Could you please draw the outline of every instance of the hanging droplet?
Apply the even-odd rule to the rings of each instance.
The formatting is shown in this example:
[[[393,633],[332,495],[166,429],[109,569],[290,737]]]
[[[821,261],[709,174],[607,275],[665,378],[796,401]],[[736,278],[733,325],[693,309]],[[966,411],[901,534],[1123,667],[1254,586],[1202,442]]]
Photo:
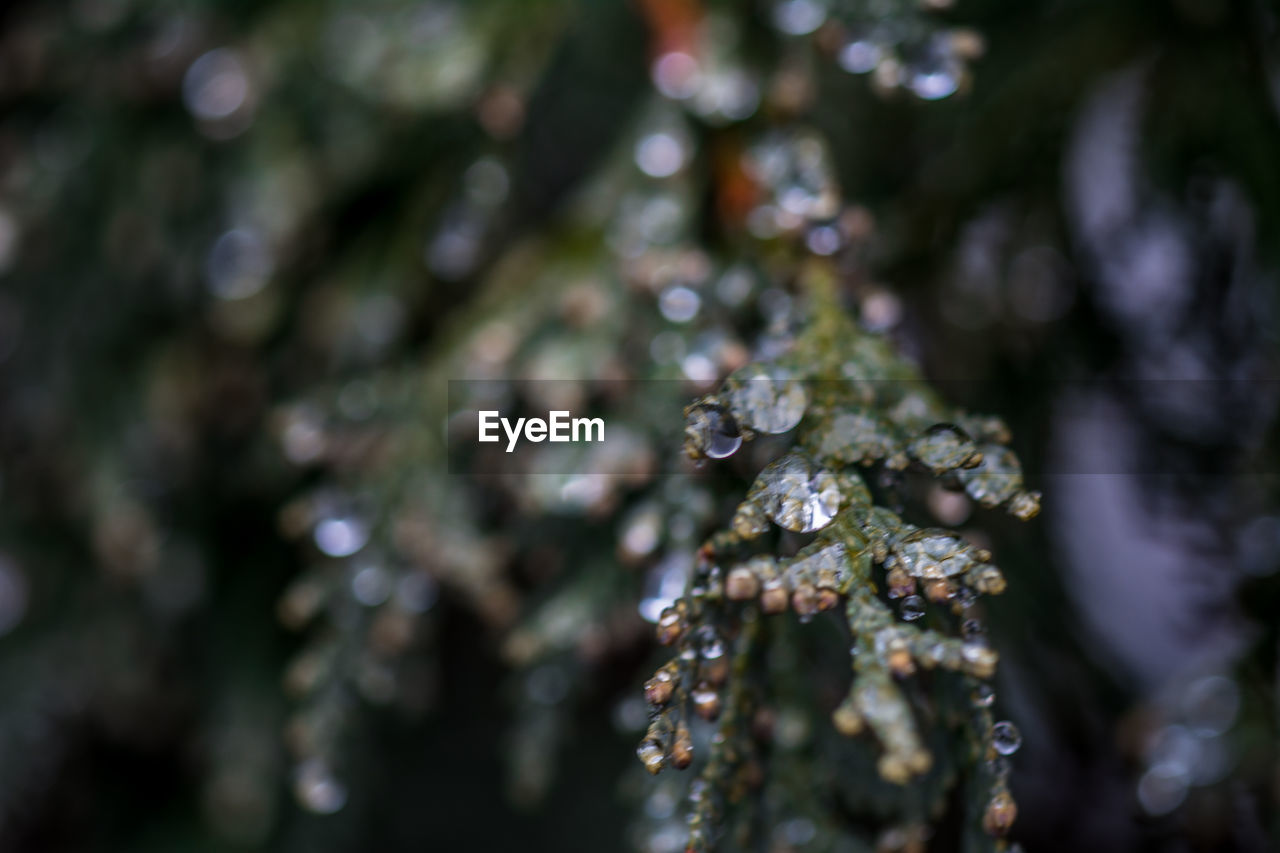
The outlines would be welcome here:
[[[1010,755],[1016,752],[1022,744],[1022,736],[1014,724],[1008,721],[1001,721],[994,724],[992,731],[992,747],[1001,755]]]
[[[722,705],[720,696],[713,688],[706,684],[699,684],[689,693],[692,701],[694,710],[701,718],[708,720],[715,720],[719,715]]]
[[[1010,499],[1022,488],[1023,480],[1021,465],[1015,453],[1009,448],[994,444],[985,444],[978,447],[983,459],[981,464],[972,468],[958,470],[957,474],[967,493],[984,507],[994,507]]]
[[[938,529],[915,529],[902,536],[894,549],[895,565],[900,565],[910,576],[926,579],[943,579],[963,573],[972,563],[971,551],[964,541],[949,531]]]
[[[670,699],[675,689],[677,681],[675,671],[669,667],[664,667],[656,672],[654,676],[647,681],[644,686],[645,699],[650,705],[659,706],[665,705]]]
[[[717,459],[729,457],[741,447],[743,438],[736,422],[730,413],[722,407],[714,404],[698,404],[689,409],[686,416],[685,439],[685,452],[691,459],[710,458]]]
[[[1041,493],[1023,491],[1015,495],[1008,504],[1008,513],[1023,521],[1030,520],[1040,513]]]
[[[732,412],[748,427],[762,433],[779,434],[792,430],[803,418],[808,401],[804,385],[785,368],[775,365],[756,364],[745,367],[735,372],[725,383],[726,396]]]
[[[926,100],[938,100],[954,94],[959,88],[964,71],[951,39],[943,34],[937,34],[925,46],[920,55],[913,57],[909,63],[907,85],[919,97]]]
[[[679,610],[674,607],[667,607],[661,613],[657,622],[657,632],[658,642],[663,645],[671,645],[682,635],[686,626]]]
[[[637,747],[637,756],[647,771],[655,775],[661,770],[665,760],[665,751],[657,741],[647,738]]]
[[[792,452],[776,460],[764,469],[753,484],[748,494],[748,501],[759,504],[767,516],[780,527],[796,532],[812,532],[828,525],[840,508],[841,496],[837,479],[830,471],[819,467],[806,457]]]
[[[982,458],[975,442],[959,426],[942,423],[933,425],[908,445],[908,454],[931,470],[936,476],[952,470],[970,467],[981,462]]]
[[[990,707],[994,703],[995,697],[995,692],[989,684],[981,683],[974,690],[971,697],[974,706],[982,708]]]
[[[916,621],[925,615],[925,602],[919,595],[910,595],[903,599],[899,606],[899,612],[902,619],[906,621]]]

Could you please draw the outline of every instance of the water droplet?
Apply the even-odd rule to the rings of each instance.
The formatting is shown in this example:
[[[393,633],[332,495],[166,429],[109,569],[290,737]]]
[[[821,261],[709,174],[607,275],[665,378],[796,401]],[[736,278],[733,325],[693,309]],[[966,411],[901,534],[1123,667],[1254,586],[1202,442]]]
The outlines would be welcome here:
[[[743,441],[740,431],[732,416],[722,407],[710,404],[704,404],[692,407],[688,415],[685,432],[686,452],[693,458],[700,458],[704,457],[718,459],[730,456],[739,449]]]
[[[977,707],[984,708],[989,707],[994,703],[995,697],[995,690],[988,684],[984,683],[980,683],[974,690],[971,697],[972,703]]]
[[[210,51],[197,58],[188,69],[183,80],[183,99],[189,111],[199,120],[215,121],[229,117],[244,104],[250,93],[250,82],[243,62],[236,51],[226,48],[219,48]]]
[[[313,536],[316,546],[325,554],[332,557],[344,557],[352,555],[364,547],[368,540],[370,531],[364,522],[356,518],[328,518],[321,521],[316,525]]]
[[[854,40],[843,46],[837,57],[837,62],[842,69],[851,73],[858,74],[868,73],[875,69],[883,57],[883,50],[880,45],[868,40]]]
[[[1184,769],[1169,765],[1159,764],[1147,770],[1139,781],[1137,788],[1138,799],[1145,811],[1150,815],[1157,816],[1168,814],[1178,807],[1186,798],[1190,780]]]
[[[990,443],[978,446],[983,462],[972,468],[962,468],[956,472],[967,493],[985,507],[994,507],[1008,500],[1022,488],[1023,480],[1020,462],[1011,449]]]
[[[822,256],[829,256],[840,250],[843,240],[837,228],[827,225],[823,225],[811,229],[806,236],[806,247],[815,254]]]
[[[686,323],[693,319],[700,309],[701,299],[696,291],[684,286],[674,286],[663,291],[659,298],[659,309],[665,319],[675,323]]]
[[[646,739],[637,747],[637,756],[647,771],[653,774],[659,773],[665,761],[665,751],[656,740]]]
[[[899,605],[899,610],[901,618],[906,621],[914,621],[919,619],[925,615],[925,602],[919,595],[910,595],[903,599]]]
[[[702,75],[698,88],[692,100],[692,110],[715,125],[728,121],[742,121],[754,114],[759,105],[760,97],[759,87],[752,74],[741,68],[723,65]]]
[[[836,216],[840,207],[840,194],[829,152],[823,140],[815,135],[778,133],[767,136],[749,150],[744,166],[759,183],[770,190],[772,198],[764,201],[753,213],[749,228],[761,232],[759,236],[767,236],[766,232],[791,229],[803,225],[805,220],[830,220]]]
[[[669,552],[651,569],[645,580],[643,597],[639,605],[639,612],[643,618],[662,627],[673,628],[680,623],[679,614],[669,609],[683,593],[689,568],[693,561],[693,555],[688,551],[674,550]]]
[[[359,568],[352,577],[351,584],[351,591],[354,598],[363,605],[373,607],[380,605],[389,597],[391,590],[391,580],[388,572],[382,566],[375,564],[368,564]]]
[[[257,231],[249,228],[234,228],[221,235],[211,248],[205,262],[206,281],[211,292],[221,299],[236,300],[250,297],[262,290],[273,271],[273,262],[270,251]]]
[[[950,65],[939,68],[913,74],[910,80],[910,88],[919,97],[926,100],[938,100],[949,96],[957,91],[959,84],[959,77],[956,69]]]
[[[716,364],[704,354],[695,352],[688,355],[681,361],[681,370],[686,378],[704,387],[714,383],[719,374]]]
[[[817,0],[784,0],[773,7],[773,23],[778,30],[789,35],[803,35],[813,32],[826,20],[827,12],[825,5]]]
[[[627,555],[637,558],[645,556],[653,552],[660,542],[662,522],[660,514],[656,506],[647,504],[631,512],[623,523],[623,528],[619,539],[621,548]]]
[[[808,400],[804,386],[783,367],[758,365],[747,366],[736,372],[726,381],[726,394],[731,410],[747,426],[762,433],[777,434],[787,432],[798,424],[804,415]]]
[[[811,532],[825,527],[839,510],[841,499],[837,478],[829,471],[814,464],[805,456],[795,453],[791,453],[776,460],[764,469],[753,484],[748,494],[748,501],[757,502],[772,521],[783,528],[797,532]]]
[[[976,443],[959,427],[952,424],[935,424],[908,445],[908,454],[927,467],[936,475],[967,466],[978,454]]]
[[[677,100],[681,100],[692,96],[698,91],[700,80],[699,66],[696,60],[686,52],[672,51],[659,56],[654,62],[650,72],[655,86],[663,96]]]
[[[1022,736],[1014,724],[1008,721],[1001,721],[994,724],[992,728],[992,744],[997,753],[1007,756],[1017,752],[1022,742]]]
[[[684,165],[687,154],[685,145],[673,134],[664,132],[648,134],[636,144],[634,156],[636,164],[646,175],[656,178],[668,177],[676,173]]]
[[[308,810],[320,814],[332,814],[340,810],[345,804],[348,796],[346,787],[334,777],[328,766],[321,759],[310,759],[300,764],[295,773],[294,790],[299,803]]]
[[[916,529],[902,536],[894,549],[895,564],[899,564],[913,577],[928,579],[943,579],[961,574],[971,563],[966,544],[957,536],[948,531],[939,529]]]

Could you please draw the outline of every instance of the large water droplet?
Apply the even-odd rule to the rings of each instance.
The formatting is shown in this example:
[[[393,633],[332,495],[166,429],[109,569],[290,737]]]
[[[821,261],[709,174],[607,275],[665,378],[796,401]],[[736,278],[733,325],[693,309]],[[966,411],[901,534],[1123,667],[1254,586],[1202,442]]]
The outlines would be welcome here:
[[[839,510],[841,495],[835,475],[800,454],[792,453],[775,460],[762,471],[749,491],[748,500],[757,503],[774,523],[783,528],[797,532],[811,532],[825,527]]]
[[[983,444],[979,448],[983,458],[980,464],[972,468],[957,470],[957,476],[968,494],[986,508],[994,507],[1009,499],[1022,488],[1023,480],[1020,462],[1011,449],[994,444]]]
[[[1022,736],[1014,724],[1008,721],[1001,721],[994,724],[992,731],[992,744],[997,753],[1004,755],[1010,755],[1016,752],[1020,748],[1022,741]]]
[[[692,407],[688,413],[685,434],[686,450],[691,457],[696,458],[706,457],[716,459],[728,457],[738,450],[744,440],[733,417],[722,407],[711,404],[703,404]]]
[[[899,565],[913,577],[928,579],[942,579],[960,574],[971,564],[966,544],[958,537],[948,531],[931,529],[916,529],[901,537],[893,554],[893,565]]]
[[[906,621],[914,621],[919,619],[925,615],[925,602],[919,595],[911,595],[903,599],[899,605],[899,609],[901,618]]]
[[[795,427],[803,417],[808,401],[804,386],[787,370],[778,365],[749,365],[734,373],[726,382],[726,394],[731,410],[745,424],[756,431],[772,434],[784,433]]]
[[[926,466],[935,474],[939,474],[969,465],[978,453],[976,444],[960,427],[950,424],[935,424],[910,443],[908,450],[909,455]]]
[[[701,300],[696,291],[682,285],[667,288],[659,297],[659,308],[664,318],[674,323],[686,323],[693,319],[699,311]]]

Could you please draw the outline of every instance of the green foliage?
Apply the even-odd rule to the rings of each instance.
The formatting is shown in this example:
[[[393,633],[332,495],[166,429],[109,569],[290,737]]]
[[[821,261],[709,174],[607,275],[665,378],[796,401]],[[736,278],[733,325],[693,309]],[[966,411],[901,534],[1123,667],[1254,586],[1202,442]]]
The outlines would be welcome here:
[[[877,469],[897,476],[911,465],[964,490],[988,506],[1003,504],[1026,519],[1039,512],[1039,495],[1024,491],[1018,460],[1003,446],[1011,437],[1001,421],[946,408],[882,339],[857,329],[835,299],[831,269],[812,263],[801,275],[809,290],[811,319],[788,352],[773,361],[748,364],[729,377],[721,391],[689,406],[686,451],[694,459],[726,456],[746,439],[788,433],[794,446],[762,469],[726,530],[712,535],[700,549],[685,594],[657,620],[659,642],[676,647],[676,656],[645,685],[653,719],[637,753],[649,772],[691,764],[693,717],[719,721],[693,797],[690,850],[712,849],[726,803],[748,806],[743,831],[782,796],[789,764],[812,760],[779,752],[764,758],[771,738],[747,722],[777,701],[769,651],[757,651],[764,617],[791,609],[804,624],[826,610],[842,614],[855,677],[831,716],[837,731],[851,738],[869,729],[881,747],[876,771],[889,785],[914,785],[910,795],[886,793],[865,776],[853,784],[856,799],[869,799],[899,834],[927,838],[927,819],[944,811],[948,790],[960,777],[1007,750],[993,744],[987,680],[993,676],[998,655],[986,642],[977,609],[980,595],[1001,593],[1006,583],[987,551],[973,547],[952,531],[916,527],[885,506],[876,505],[864,479]],[[1005,764],[986,786],[974,785],[974,796],[990,798],[984,823],[997,836],[1007,831],[1013,814]],[[796,551],[794,538],[770,543],[772,528],[816,536]],[[832,827],[822,832],[821,849],[838,849],[844,833]],[[945,743],[937,763],[926,742]],[[933,677],[903,683],[921,670]]]
[[[1158,699],[1105,672],[1110,651],[1085,649],[1070,599],[1065,560],[1036,515],[1045,414],[1061,402],[1055,377],[1133,350],[1140,368],[1167,356],[1135,318],[1109,314],[1113,252],[1175,220],[1184,276],[1237,281],[1280,231],[1267,16],[1240,3],[1092,3],[660,0],[187,3],[78,0],[13,5],[0,18],[0,571],[0,848],[84,850],[613,849],[827,850],[1001,849],[1019,807],[1028,839],[1080,824],[1064,845],[1108,831],[1138,846],[1130,799],[1159,819],[1197,791],[1231,820],[1195,824],[1206,844],[1227,844],[1238,817],[1274,793],[1273,526],[1261,515],[1246,530],[1258,574],[1248,607],[1270,650],[1242,659],[1240,680],[1201,672],[1184,699]],[[1065,162],[1094,89],[1125,63],[1156,114],[1122,109],[1123,153],[1133,216],[1097,249],[1071,230]],[[607,420],[610,440],[598,446],[469,449],[467,414],[484,405],[527,415],[563,408]],[[1141,495],[1146,507],[1185,503],[1194,522],[1245,516],[1197,488]],[[1170,764],[1230,747],[1246,757],[1214,778]],[[1263,299],[1231,290],[1222,316],[1265,316]],[[1005,760],[1020,739],[1004,715],[1038,722],[1016,769]],[[978,403],[925,376],[982,376]],[[1238,416],[1229,401],[1200,411],[1265,426],[1262,403]],[[1212,578],[1190,600],[1223,603],[1235,587]],[[1056,544],[1091,546],[1093,532],[1058,524]],[[1217,304],[1200,292],[1178,333]],[[1211,441],[1215,460],[1238,431]]]

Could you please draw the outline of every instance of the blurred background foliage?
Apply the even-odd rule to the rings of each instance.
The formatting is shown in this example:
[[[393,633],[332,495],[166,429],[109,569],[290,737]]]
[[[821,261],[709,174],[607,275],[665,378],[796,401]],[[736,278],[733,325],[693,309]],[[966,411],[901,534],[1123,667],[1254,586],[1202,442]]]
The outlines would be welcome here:
[[[1280,17],[1264,0],[933,0],[326,2],[9,2],[0,13],[0,846],[12,851],[681,849],[683,777],[647,779],[633,753],[647,720],[639,686],[661,661],[648,622],[679,592],[700,537],[725,523],[765,456],[745,453],[695,476],[660,477],[677,456],[683,406],[749,359],[783,347],[804,314],[795,274],[807,255],[831,260],[848,310],[918,363],[949,402],[1004,416],[1046,512],[1024,526],[935,490],[906,495],[910,507],[990,544],[1011,583],[984,615],[1001,660],[996,704],[1024,733],[1010,781],[1020,812],[1012,836],[1030,850],[1270,850],[1278,843],[1277,668],[1276,281],[1280,204]],[[625,429],[624,449],[582,463],[601,478],[448,474],[449,379],[510,379],[663,379],[620,397],[582,380],[520,404],[587,403]],[[857,798],[883,784],[857,762],[823,772],[780,777],[755,849],[978,849],[960,800],[946,801],[929,837],[911,835]],[[784,671],[798,660],[833,683],[776,683],[784,742],[820,755],[833,691],[846,690],[841,643],[792,626],[778,640]]]

